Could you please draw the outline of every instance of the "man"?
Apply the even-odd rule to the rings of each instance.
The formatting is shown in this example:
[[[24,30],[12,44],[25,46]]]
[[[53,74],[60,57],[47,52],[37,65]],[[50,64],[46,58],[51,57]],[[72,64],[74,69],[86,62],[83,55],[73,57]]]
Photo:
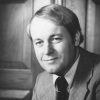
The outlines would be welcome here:
[[[33,95],[32,100],[54,100],[59,99],[59,94],[61,91],[64,95],[68,94],[66,99],[62,99],[62,96],[60,100],[100,100],[100,57],[95,54],[90,53],[87,51],[81,48],[80,45],[83,41],[83,39],[79,22],[77,17],[72,11],[65,7],[59,5],[53,4],[52,5],[48,5],[38,10],[32,18],[28,27],[29,31],[29,34],[28,34],[32,41],[37,60],[41,66],[45,71],[38,75],[35,86],[33,91]],[[58,77],[62,78],[63,77],[66,81],[68,87],[63,87],[63,85],[59,87],[64,88],[60,91],[56,89],[56,81],[60,78]],[[62,91],[64,91],[68,91],[65,94]],[[60,80],[59,84],[62,83]]]

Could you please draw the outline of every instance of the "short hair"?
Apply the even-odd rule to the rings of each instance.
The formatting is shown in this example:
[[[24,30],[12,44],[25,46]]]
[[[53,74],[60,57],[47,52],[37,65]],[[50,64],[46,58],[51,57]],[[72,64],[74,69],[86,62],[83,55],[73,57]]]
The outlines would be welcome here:
[[[51,5],[47,5],[39,9],[34,15],[30,21],[30,25],[32,21],[35,17],[38,17],[48,19],[54,22],[58,25],[64,26],[69,32],[72,39],[73,40],[75,40],[75,36],[78,31],[80,34],[80,45],[83,41],[83,36],[81,30],[80,24],[78,19],[76,15],[74,14],[76,13],[74,13],[69,9],[63,6],[55,4],[49,4]]]

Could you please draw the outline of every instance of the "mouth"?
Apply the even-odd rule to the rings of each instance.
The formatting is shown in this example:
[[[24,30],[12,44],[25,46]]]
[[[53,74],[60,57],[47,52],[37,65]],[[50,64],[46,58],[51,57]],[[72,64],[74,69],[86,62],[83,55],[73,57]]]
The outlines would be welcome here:
[[[45,59],[42,61],[49,62],[53,62],[58,59],[57,58],[57,57],[53,58]]]

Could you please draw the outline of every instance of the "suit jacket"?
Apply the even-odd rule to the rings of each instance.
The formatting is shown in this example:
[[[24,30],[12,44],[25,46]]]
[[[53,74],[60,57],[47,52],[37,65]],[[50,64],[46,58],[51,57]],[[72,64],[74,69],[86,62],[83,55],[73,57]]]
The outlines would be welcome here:
[[[74,78],[70,91],[69,100],[100,100],[100,57],[97,55],[89,52],[81,48],[79,50],[80,54],[80,58],[79,62]],[[44,72],[40,74],[37,78],[35,86],[33,91],[33,95],[32,100],[55,100],[55,88],[53,82],[53,75],[46,72]]]

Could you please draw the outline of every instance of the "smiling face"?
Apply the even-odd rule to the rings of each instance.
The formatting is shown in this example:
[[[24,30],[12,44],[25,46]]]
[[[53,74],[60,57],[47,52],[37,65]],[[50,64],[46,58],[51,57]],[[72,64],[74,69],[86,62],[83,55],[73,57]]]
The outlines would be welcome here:
[[[30,32],[32,37],[34,49],[35,51],[36,57],[38,61],[43,69],[50,73],[59,74],[65,73],[64,72],[69,70],[70,63],[71,65],[72,63],[75,58],[75,47],[73,42],[72,41],[72,37],[71,39],[70,34],[65,27],[57,25],[52,21],[49,21],[51,20],[35,17],[32,22],[30,26]]]

